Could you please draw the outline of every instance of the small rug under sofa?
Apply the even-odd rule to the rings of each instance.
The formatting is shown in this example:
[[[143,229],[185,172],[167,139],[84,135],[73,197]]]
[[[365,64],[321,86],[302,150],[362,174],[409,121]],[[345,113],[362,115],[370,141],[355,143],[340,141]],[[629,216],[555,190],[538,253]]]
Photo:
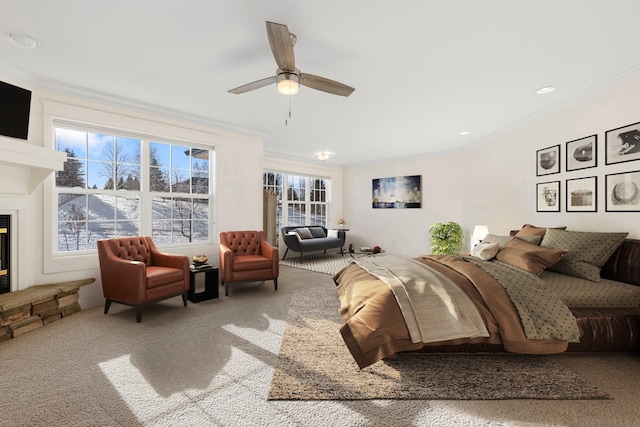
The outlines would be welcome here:
[[[302,257],[288,258],[280,261],[281,265],[313,271],[328,274],[333,276],[339,271],[357,258],[367,256],[366,254],[356,254],[346,253],[344,254],[330,254],[306,255]]]

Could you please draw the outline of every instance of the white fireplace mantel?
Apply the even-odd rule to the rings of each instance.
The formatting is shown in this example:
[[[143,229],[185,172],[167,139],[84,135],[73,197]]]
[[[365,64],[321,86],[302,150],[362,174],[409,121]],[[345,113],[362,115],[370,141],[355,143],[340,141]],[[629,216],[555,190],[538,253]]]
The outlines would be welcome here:
[[[66,153],[38,146],[21,141],[6,139],[0,136],[0,176],[3,182],[0,194],[31,194],[49,175],[55,171],[64,169],[64,163],[67,157]]]

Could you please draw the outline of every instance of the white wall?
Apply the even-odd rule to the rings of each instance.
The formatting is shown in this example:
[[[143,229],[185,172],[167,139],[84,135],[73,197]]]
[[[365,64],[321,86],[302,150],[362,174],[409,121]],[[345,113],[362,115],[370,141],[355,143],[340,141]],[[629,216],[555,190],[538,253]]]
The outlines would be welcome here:
[[[350,230],[347,234],[347,243],[353,243],[356,247],[365,246],[372,247],[378,245],[386,251],[397,255],[412,256],[428,253],[429,245],[428,227],[435,222],[455,221],[462,224],[464,217],[464,202],[460,196],[464,173],[460,157],[450,155],[411,160],[407,159],[388,163],[345,168],[344,173],[344,218],[347,226]],[[422,174],[422,209],[373,209],[371,196],[372,190],[372,179]]]
[[[329,226],[336,226],[338,218],[344,218],[349,229],[347,242],[360,246],[380,246],[388,252],[406,256],[417,256],[430,251],[428,227],[436,222],[456,221],[462,225],[466,235],[465,248],[469,246],[469,237],[475,224],[487,224],[493,234],[503,234],[526,223],[543,226],[566,225],[572,230],[629,231],[632,238],[640,238],[640,213],[610,213],[604,211],[604,174],[640,169],[640,161],[604,166],[604,131],[640,121],[640,78],[531,125],[464,151],[381,163],[340,168],[326,164],[263,157],[262,139],[237,133],[92,103],[53,94],[33,92],[29,142],[5,138],[15,144],[33,144],[45,147],[51,142],[44,140],[42,98],[172,127],[189,131],[216,134],[216,223],[213,231],[262,227],[262,205],[261,184],[263,168],[331,178],[333,194]],[[15,243],[21,261],[12,283],[15,290],[34,285],[96,276],[96,283],[81,289],[81,304],[84,308],[103,304],[96,256],[90,261],[79,262],[76,267],[65,272],[44,273],[44,191],[42,185],[28,195],[0,194],[0,212],[15,213],[20,229],[19,241]],[[598,213],[566,213],[562,195],[562,213],[536,213],[535,184],[548,180],[561,180],[563,192],[565,179],[594,175],[598,176]],[[564,171],[565,142],[598,133],[598,168],[541,177],[535,176],[535,156],[538,149],[560,144]],[[371,209],[371,179],[404,175],[422,175],[423,208],[419,209]],[[191,256],[203,252],[217,263],[217,244],[173,249]],[[12,168],[0,164],[0,176],[16,175]],[[3,81],[30,88],[0,76]]]
[[[207,254],[214,265],[218,263],[217,231],[221,230],[238,229],[260,229],[262,225],[262,192],[261,188],[263,145],[262,139],[226,130],[197,125],[111,106],[93,103],[56,94],[40,92],[20,83],[0,77],[1,80],[33,90],[29,135],[29,141],[0,137],[14,144],[34,144],[42,147],[53,148],[52,141],[46,136],[49,117],[43,110],[43,100],[57,103],[60,111],[66,105],[72,109],[80,107],[96,117],[109,116],[109,124],[126,128],[134,122],[158,131],[159,135],[202,143],[215,147],[216,165],[216,174],[214,187],[215,223],[212,228],[211,243],[204,245],[176,247],[166,251],[192,256],[199,253]],[[50,219],[46,186],[52,185],[52,175],[45,182],[29,194],[17,195],[0,192],[0,213],[13,213],[18,235],[15,243],[18,257],[14,257],[12,291],[40,284],[95,277],[97,282],[80,289],[80,305],[85,308],[103,304],[97,253],[72,260],[51,260],[45,248],[49,240],[47,223]],[[14,168],[0,163],[0,176],[16,175]]]
[[[380,164],[362,165],[344,168],[344,215],[352,230],[347,241],[363,246],[379,245],[389,252],[407,256],[417,256],[430,251],[428,227],[436,222],[456,221],[461,224],[465,233],[464,248],[468,249],[474,225],[479,224],[487,225],[491,233],[503,235],[528,223],[540,226],[566,225],[572,231],[628,231],[630,238],[640,238],[640,213],[622,212],[605,212],[605,175],[619,172],[640,170],[640,161],[636,161],[605,166],[605,131],[640,121],[640,79],[636,79],[530,125],[459,152],[408,160],[401,160]],[[371,180],[375,178],[422,174],[423,209],[371,209]],[[597,176],[597,212],[566,212],[565,179]],[[592,135],[598,134],[598,167],[566,173],[566,142]],[[536,183],[561,180],[561,213],[536,212]],[[561,173],[536,177],[536,151],[557,144],[561,145]]]

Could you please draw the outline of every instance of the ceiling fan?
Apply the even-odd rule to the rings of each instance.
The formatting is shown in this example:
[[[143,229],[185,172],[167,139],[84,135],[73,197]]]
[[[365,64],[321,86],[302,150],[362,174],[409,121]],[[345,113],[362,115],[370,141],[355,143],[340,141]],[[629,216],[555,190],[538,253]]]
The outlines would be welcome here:
[[[293,48],[297,39],[296,35],[289,32],[287,26],[267,21],[266,26],[270,46],[278,68],[275,76],[270,77],[246,84],[228,91],[235,94],[240,94],[276,83],[279,92],[288,95],[292,95],[298,92],[300,85],[328,93],[347,97],[355,90],[353,87],[325,78],[302,72],[296,68]]]

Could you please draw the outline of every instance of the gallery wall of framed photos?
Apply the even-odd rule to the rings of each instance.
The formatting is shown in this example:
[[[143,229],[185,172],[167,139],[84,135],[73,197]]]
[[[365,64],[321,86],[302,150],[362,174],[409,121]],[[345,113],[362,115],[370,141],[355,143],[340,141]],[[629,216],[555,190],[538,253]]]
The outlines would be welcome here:
[[[536,151],[536,175],[539,182],[536,182],[536,212],[562,212],[564,206],[564,212],[597,212],[599,197],[604,198],[604,208],[606,212],[640,212],[640,146],[640,122],[608,130],[604,134],[604,166],[598,169],[599,134],[595,134],[572,140],[564,143],[546,147]],[[587,169],[592,169],[595,173],[591,173]],[[599,195],[599,182],[601,187]]]

